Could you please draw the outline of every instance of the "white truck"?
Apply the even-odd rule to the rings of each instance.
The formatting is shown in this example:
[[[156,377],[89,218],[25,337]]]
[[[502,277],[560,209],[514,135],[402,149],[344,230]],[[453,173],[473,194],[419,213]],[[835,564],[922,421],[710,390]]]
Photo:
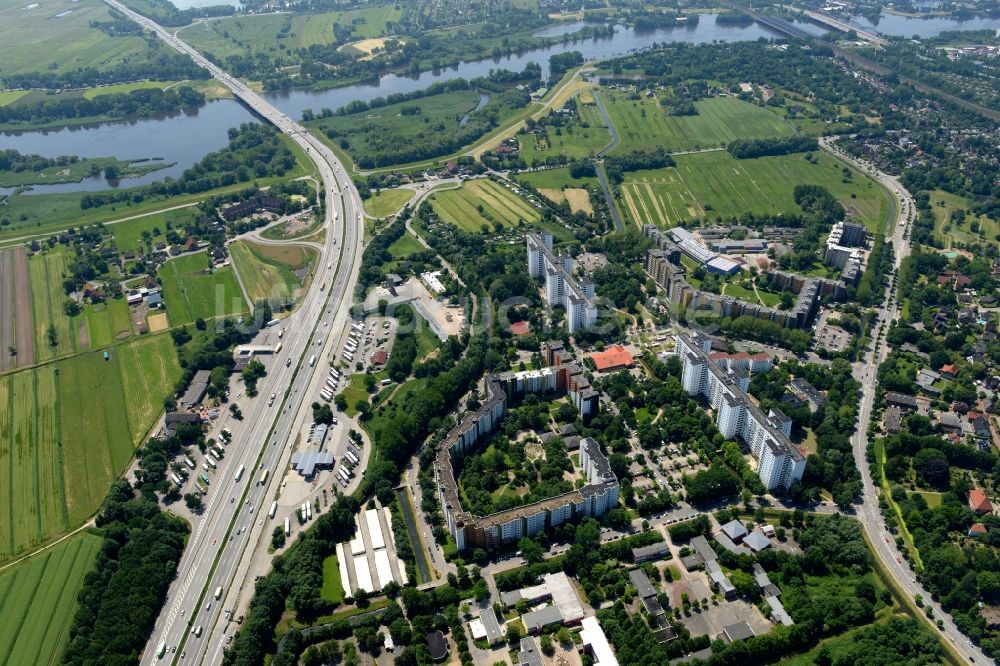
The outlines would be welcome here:
[[[235,481],[239,482],[241,479],[245,471],[245,465],[241,465],[239,469],[237,471],[235,475]]]
[[[223,589],[220,585],[219,587],[217,587],[214,594],[214,598],[217,600],[221,599]]]
[[[269,519],[273,519],[276,513],[277,507],[277,502],[273,501],[269,510]]]
[[[309,362],[309,366],[312,367],[314,366],[316,360],[316,356],[314,355],[313,354],[310,358]]]

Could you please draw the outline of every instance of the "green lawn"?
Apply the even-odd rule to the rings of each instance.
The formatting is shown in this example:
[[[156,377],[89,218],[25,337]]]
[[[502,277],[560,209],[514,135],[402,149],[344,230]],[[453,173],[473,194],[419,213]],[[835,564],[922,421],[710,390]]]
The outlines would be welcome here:
[[[252,302],[274,298],[300,298],[308,280],[302,280],[293,271],[308,268],[314,271],[318,255],[317,251],[313,248],[301,245],[284,245],[280,246],[262,245],[244,241],[237,241],[229,245],[233,263]]]
[[[23,97],[30,92],[26,90],[5,90],[0,92],[0,106],[4,106],[12,103]]]
[[[734,97],[719,97],[700,100],[694,103],[699,114],[691,116],[671,116],[660,104],[659,99],[642,97],[638,100],[630,100],[625,93],[604,91],[599,93],[622,143],[611,152],[615,154],[659,148],[673,152],[724,146],[734,140],[786,136],[794,133],[794,128],[775,113]]]
[[[413,253],[422,251],[425,249],[419,242],[416,237],[407,230],[401,237],[389,246],[388,250],[394,259],[398,260],[406,257]]]
[[[460,189],[443,191],[434,195],[431,200],[434,209],[442,220],[471,233],[480,233],[484,225],[488,227],[499,225],[503,227],[517,226],[521,221],[527,224],[537,224],[541,219],[540,213],[526,201],[522,199],[505,187],[491,180],[479,179],[467,182]]]
[[[331,554],[323,560],[323,584],[320,593],[320,597],[329,601],[336,603],[340,601],[343,597],[343,588],[336,554]]]
[[[393,214],[402,208],[404,204],[414,197],[414,191],[403,188],[393,189],[383,190],[374,194],[364,201],[365,211],[370,215],[376,217],[386,217]]]
[[[844,164],[825,154],[814,153],[815,163],[807,162],[804,154],[737,160],[723,150],[706,153],[676,156],[677,167],[628,173],[622,186],[619,201],[622,212],[636,224],[653,223],[667,227],[689,220],[738,217],[744,213],[770,214],[800,212],[793,198],[794,187],[799,184],[814,184],[824,186],[852,213],[856,214],[871,231],[882,229],[886,223],[890,207],[886,193],[873,181],[856,170],[846,183],[842,174]]]
[[[581,188],[598,185],[597,178],[591,177],[575,178],[571,176],[569,168],[558,168],[518,174],[516,179],[527,183],[538,189],[560,189],[564,187]]]
[[[181,375],[171,338],[165,334],[137,338],[110,348],[108,361],[101,352],[87,353],[0,377],[0,478],[3,482],[0,498],[0,559],[6,558],[77,526],[92,515],[161,411],[163,401]]]
[[[211,262],[206,252],[198,252],[169,260],[160,267],[157,273],[163,284],[163,296],[170,324],[175,326],[194,322],[198,317],[203,319],[245,313],[248,308],[230,265],[214,270],[209,269]]]
[[[89,25],[91,21],[107,22],[111,20],[110,8],[99,0],[53,0],[44,2],[5,2],[0,5],[0,24],[3,28],[4,37],[0,42],[0,77],[29,72],[63,73],[91,67],[105,69],[126,62],[141,62],[154,50],[158,51],[162,48],[154,39],[151,46],[140,36],[112,37]]]
[[[83,97],[87,99],[92,99],[97,96],[109,94],[125,94],[142,89],[152,89],[154,88],[163,89],[173,84],[175,82],[167,81],[139,81],[137,82],[121,83],[90,88],[83,92]]]
[[[0,624],[0,664],[46,664],[57,663],[68,638],[68,630],[78,607],[77,596],[85,576],[93,566],[102,542],[101,537],[81,533],[15,567],[0,574],[0,602],[3,608],[4,622]]]
[[[775,307],[781,302],[781,295],[758,289],[756,293],[752,288],[745,288],[740,284],[735,282],[725,283],[723,291],[725,295],[732,296],[753,303],[758,303],[770,307]]]
[[[347,407],[344,411],[348,416],[353,418],[357,413],[356,404],[361,400],[368,400],[369,394],[365,387],[364,379],[365,375],[361,373],[351,375],[342,393],[347,401]]]
[[[194,220],[197,211],[194,206],[173,210],[154,213],[131,220],[114,224],[107,227],[112,233],[118,250],[122,252],[129,250],[135,251],[150,250],[158,242],[165,242],[165,232],[172,228],[179,228]]]

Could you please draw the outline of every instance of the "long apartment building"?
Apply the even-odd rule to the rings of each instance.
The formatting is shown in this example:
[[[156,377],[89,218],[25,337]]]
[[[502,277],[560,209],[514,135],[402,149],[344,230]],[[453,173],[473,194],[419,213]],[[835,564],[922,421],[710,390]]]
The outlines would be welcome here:
[[[657,247],[648,251],[645,269],[648,275],[664,289],[671,302],[694,311],[709,312],[720,318],[732,318],[747,316],[777,323],[785,328],[803,328],[808,326],[815,315],[822,298],[829,296],[835,300],[846,298],[846,288],[842,282],[816,278],[806,278],[776,271],[768,272],[768,279],[777,291],[787,289],[798,295],[792,309],[784,310],[745,301],[734,297],[698,290],[687,282],[685,269],[680,265],[680,256],[684,250],[653,225],[646,225],[643,232],[656,243]]]
[[[593,301],[594,295],[594,285],[586,280],[577,280],[573,275],[573,258],[565,253],[555,254],[552,249],[553,241],[551,234],[541,232],[527,234],[526,241],[529,274],[534,278],[543,278],[546,302],[551,307],[562,305],[566,312],[566,321],[569,334],[594,326],[597,321],[597,308]]]
[[[679,354],[683,364],[682,385],[690,395],[700,395],[706,397],[714,412],[718,429],[727,438],[740,437],[747,445],[757,462],[757,472],[764,486],[769,490],[780,487],[787,489],[802,478],[807,461],[801,452],[789,439],[792,423],[790,419],[778,410],[772,410],[766,415],[746,394],[749,383],[748,373],[724,369],[710,359],[711,339],[702,335],[689,336],[681,332],[677,337]]]
[[[435,463],[435,476],[441,504],[449,530],[459,549],[474,547],[488,548],[516,541],[524,536],[531,536],[551,527],[586,516],[599,517],[619,504],[619,484],[610,467],[610,463],[597,442],[589,437],[580,441],[580,465],[587,478],[586,485],[570,492],[527,505],[485,516],[476,516],[463,508],[454,472],[454,462],[494,431],[503,417],[509,400],[513,401],[528,393],[566,390],[572,396],[574,391],[580,395],[587,408],[596,411],[598,402],[596,393],[588,384],[574,388],[574,376],[579,367],[574,362],[563,362],[558,367],[519,373],[504,373],[485,377],[486,399],[476,412],[467,414],[457,426],[450,431],[440,446]],[[550,358],[565,360],[566,355],[559,343],[548,343],[543,350]]]

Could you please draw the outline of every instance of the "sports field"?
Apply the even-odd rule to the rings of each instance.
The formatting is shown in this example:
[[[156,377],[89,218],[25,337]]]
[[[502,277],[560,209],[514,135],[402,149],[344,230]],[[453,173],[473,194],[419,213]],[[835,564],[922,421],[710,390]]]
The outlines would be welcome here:
[[[48,664],[57,663],[68,637],[68,630],[78,607],[77,596],[85,576],[91,570],[102,542],[100,537],[84,533],[73,537],[17,566],[0,574],[0,606],[3,610],[4,621],[0,625],[0,664]]]
[[[245,241],[238,241],[230,244],[230,252],[236,269],[249,297],[253,302],[273,298],[299,298],[307,281],[299,278],[294,271],[308,270],[307,276],[314,272],[318,254],[315,249],[307,246],[290,244],[277,246],[257,244]]]
[[[484,225],[492,229],[497,224],[506,227],[516,226],[522,221],[526,224],[536,224],[541,218],[539,212],[527,202],[503,186],[491,180],[478,179],[464,183],[461,188],[435,194],[431,200],[434,209],[442,220],[472,233],[480,233]]]
[[[0,559],[6,558],[78,525],[94,512],[162,408],[162,402],[181,375],[170,336],[160,335],[138,338],[110,349],[108,361],[98,352],[84,354],[0,377]]]
[[[624,93],[604,91],[601,98],[622,142],[611,153],[616,154],[659,148],[673,152],[724,146],[734,140],[786,136],[794,133],[794,129],[775,113],[734,97],[709,98],[695,102],[699,114],[691,116],[671,116],[660,104],[660,99],[643,97],[639,100],[630,100]]]
[[[8,0],[0,4],[0,24],[3,28],[3,37],[0,41],[0,77],[27,72],[48,72],[61,73],[91,67],[105,69],[127,60],[131,62],[142,61],[151,49],[163,49],[154,39],[152,48],[140,36],[112,37],[89,25],[91,21],[109,22],[111,18],[108,6],[99,0],[84,0],[18,1]]]
[[[182,256],[166,262],[159,269],[157,274],[162,279],[163,297],[170,322],[175,326],[193,322],[197,319],[245,313],[248,309],[231,266],[226,266],[213,270],[207,253],[201,252]]]
[[[747,212],[766,213],[800,212],[792,197],[797,184],[815,184],[825,187],[852,213],[858,216],[871,231],[884,228],[889,212],[889,203],[884,191],[860,172],[854,171],[848,182],[842,182],[844,164],[825,154],[815,153],[816,163],[807,162],[803,154],[737,160],[724,151],[676,156],[677,167],[629,173],[621,187],[620,206],[625,215],[637,224],[652,223],[662,226],[673,226],[680,222],[698,218],[737,217]]]
[[[404,204],[414,197],[414,191],[406,188],[393,189],[383,190],[377,193],[373,193],[368,199],[364,200],[364,208],[367,213],[375,217],[386,217],[393,214],[401,209]]]
[[[271,14],[220,18],[192,25],[181,31],[180,36],[198,49],[207,51],[220,58],[236,55],[245,56],[248,52],[269,54],[289,59],[289,53],[304,47],[335,43],[334,23],[344,27],[352,26],[352,39],[372,38],[386,35],[386,21],[397,22],[403,12],[390,3],[384,6],[345,11],[314,14],[281,15]]]

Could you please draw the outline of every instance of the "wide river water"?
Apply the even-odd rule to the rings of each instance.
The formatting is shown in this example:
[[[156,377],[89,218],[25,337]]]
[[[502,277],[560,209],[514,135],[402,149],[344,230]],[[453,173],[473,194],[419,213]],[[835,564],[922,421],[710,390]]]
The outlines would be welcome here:
[[[0,148],[14,148],[23,153],[47,156],[114,157],[121,159],[156,158],[172,165],[138,178],[124,179],[117,186],[127,187],[145,184],[168,176],[176,177],[205,155],[226,145],[228,129],[245,122],[256,122],[256,117],[235,100],[216,100],[199,109],[166,117],[64,129],[0,135]],[[465,62],[456,67],[409,76],[388,74],[376,82],[320,91],[297,91],[270,93],[263,95],[292,118],[300,118],[304,110],[336,109],[354,100],[367,100],[395,93],[405,93],[421,90],[436,82],[462,77],[470,79],[488,74],[493,69],[522,70],[528,62],[538,62],[547,77],[549,57],[567,51],[579,51],[589,60],[609,58],[665,42],[709,43],[715,41],[744,41],[781,35],[761,25],[717,25],[714,14],[701,15],[697,24],[642,32],[617,25],[614,36],[565,43],[499,58]],[[883,15],[877,29],[888,34],[934,34],[947,29],[1000,28],[1000,20],[979,20],[960,23],[937,18],[917,19]],[[111,186],[100,177],[76,183],[35,186],[32,192],[39,193],[107,190]],[[546,27],[534,34],[540,36],[555,37],[580,30],[585,24],[580,21]],[[814,34],[822,34],[823,28],[802,22],[800,26]],[[858,19],[858,25],[870,25],[863,19]],[[11,191],[0,188],[0,194]]]

